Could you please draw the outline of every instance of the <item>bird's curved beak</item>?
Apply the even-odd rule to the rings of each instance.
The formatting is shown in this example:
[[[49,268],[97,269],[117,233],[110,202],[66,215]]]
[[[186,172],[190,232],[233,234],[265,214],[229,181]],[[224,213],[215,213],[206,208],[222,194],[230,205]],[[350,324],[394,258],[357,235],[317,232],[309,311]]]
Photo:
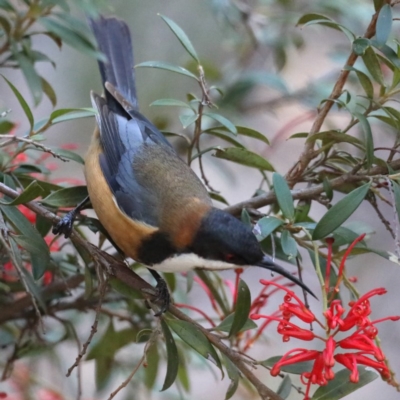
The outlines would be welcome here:
[[[311,290],[300,280],[289,272],[279,265],[275,263],[271,257],[267,255],[264,255],[263,259],[258,263],[257,262],[256,266],[267,269],[271,271],[275,272],[287,278],[302,288],[315,298],[317,299],[317,298]]]

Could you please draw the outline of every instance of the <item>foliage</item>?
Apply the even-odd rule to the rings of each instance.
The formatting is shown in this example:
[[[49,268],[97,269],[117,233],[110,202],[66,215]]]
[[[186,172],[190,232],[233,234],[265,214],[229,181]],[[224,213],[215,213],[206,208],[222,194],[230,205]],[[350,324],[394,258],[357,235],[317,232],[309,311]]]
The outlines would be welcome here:
[[[182,82],[195,82],[198,91],[186,94],[186,100],[164,98],[153,101],[152,107],[178,107],[182,130],[165,129],[165,135],[180,138],[189,165],[198,163],[202,180],[213,199],[247,224],[252,224],[264,251],[301,268],[315,271],[322,289],[320,293],[324,322],[319,321],[304,301],[287,288],[292,285],[279,276],[263,284],[259,293],[246,285],[238,268],[235,281],[223,280],[219,274],[201,271],[179,275],[164,274],[173,297],[180,300],[161,318],[153,317],[149,307],[157,311],[152,288],[139,277],[145,269],[130,260],[130,269],[119,259],[98,219],[81,214],[70,239],[52,236],[51,227],[62,214],[81,202],[88,195],[84,183],[71,178],[54,180],[52,157],[63,163],[83,161],[72,142],[56,148],[45,145],[47,129],[59,123],[95,115],[91,108],[57,109],[57,96],[51,83],[37,73],[37,62],[55,63],[46,53],[34,47],[34,35],[47,35],[61,48],[64,43],[93,58],[102,59],[83,21],[73,16],[70,9],[95,16],[99,7],[96,1],[0,0],[0,64],[2,78],[18,101],[29,126],[28,132],[19,132],[20,120],[10,121],[8,109],[0,110],[0,241],[0,333],[2,380],[13,382],[22,395],[59,399],[68,398],[29,374],[24,365],[12,372],[17,360],[35,360],[37,354],[55,364],[60,344],[74,342],[78,347],[67,376],[77,369],[79,399],[81,395],[81,368],[88,359],[96,364],[96,391],[107,390],[109,400],[132,381],[133,386],[143,382],[147,390],[173,390],[173,384],[182,393],[191,391],[191,370],[205,366],[230,381],[225,398],[232,398],[239,386],[263,398],[283,399],[296,389],[300,399],[339,399],[378,377],[360,364],[375,368],[386,382],[400,389],[378,340],[376,322],[370,320],[370,297],[383,294],[386,289],[376,288],[361,296],[345,268],[350,255],[373,253],[399,264],[400,251],[398,247],[400,196],[398,156],[400,117],[397,107],[400,81],[400,43],[393,39],[399,8],[398,1],[346,1],[302,3],[279,0],[250,2],[218,0],[210,1],[220,24],[227,28],[234,56],[225,68],[215,66],[203,58],[179,24],[163,14],[159,21],[172,31],[189,60],[185,66],[171,64],[162,60],[142,62],[136,68],[155,68],[181,75]],[[300,104],[305,110],[316,110],[309,132],[297,132],[290,137],[303,151],[283,177],[261,151],[273,141],[263,132],[237,124],[255,110],[270,110],[287,103]],[[343,61],[343,69],[297,91],[290,91],[281,74],[293,49],[301,51],[306,41],[299,27],[315,35],[327,29],[342,35],[338,55]],[[245,202],[232,205],[211,184],[206,171],[210,153],[223,166],[236,163],[259,175],[261,183]],[[291,349],[284,356],[262,361],[245,356],[252,346],[260,342],[272,320],[279,322],[278,331],[286,342],[291,337],[309,341],[322,337],[289,321],[291,317],[322,327],[325,350]],[[369,202],[393,238],[396,254],[370,247],[355,224],[347,224],[364,202]],[[271,375],[285,378],[274,392],[250,370],[254,366],[269,368]],[[25,99],[21,90],[7,76],[7,67],[21,70],[32,97]],[[43,120],[37,120],[29,104],[39,105],[45,94],[56,110]],[[186,300],[193,286],[200,288],[210,303],[212,313]],[[265,311],[272,295],[284,295],[282,306],[270,314]],[[267,85],[277,97],[254,101],[252,94]],[[109,392],[109,384],[116,372],[129,376],[116,391]],[[389,222],[379,209],[379,200],[391,205],[396,218]],[[319,221],[313,216],[313,206],[319,202],[328,209]],[[82,320],[89,315],[94,319],[90,332],[81,333]],[[355,328],[356,332],[332,344],[337,332]],[[291,381],[299,373],[307,385],[305,393]],[[380,146],[380,132],[385,131],[392,144],[388,148]],[[125,362],[116,354],[122,349],[135,355]],[[336,347],[351,349],[351,353],[333,355]],[[255,62],[268,49],[268,64]],[[93,232],[98,235],[97,247],[88,242]],[[345,298],[350,298],[348,312],[343,319]],[[334,373],[332,366],[341,364],[346,368]],[[346,124],[339,123],[335,116],[340,115]],[[0,390],[0,398],[5,398],[7,391]],[[166,372],[159,382],[163,364]],[[319,386],[312,396],[312,384]],[[258,210],[269,205],[267,213]],[[188,310],[190,317],[180,310]]]

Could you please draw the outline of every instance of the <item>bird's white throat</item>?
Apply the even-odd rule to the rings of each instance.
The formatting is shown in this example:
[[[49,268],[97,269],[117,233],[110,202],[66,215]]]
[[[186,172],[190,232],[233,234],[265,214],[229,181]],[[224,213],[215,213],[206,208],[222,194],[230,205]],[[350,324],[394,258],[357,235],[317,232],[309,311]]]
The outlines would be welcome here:
[[[211,270],[221,270],[237,268],[239,267],[238,265],[221,261],[205,259],[193,253],[184,253],[166,259],[161,263],[149,266],[149,268],[162,272],[183,272],[192,270],[196,268]]]

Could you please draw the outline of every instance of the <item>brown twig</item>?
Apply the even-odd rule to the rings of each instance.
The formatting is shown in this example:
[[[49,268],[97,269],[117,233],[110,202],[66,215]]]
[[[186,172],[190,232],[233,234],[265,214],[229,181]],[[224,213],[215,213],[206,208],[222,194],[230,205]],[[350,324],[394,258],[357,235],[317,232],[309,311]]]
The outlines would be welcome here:
[[[386,166],[376,166],[371,168],[368,173],[357,174],[352,171],[329,181],[332,189],[338,188],[346,183],[352,183],[364,181],[370,179],[370,177],[387,174],[388,170]],[[274,191],[270,191],[265,194],[257,196],[247,200],[225,208],[225,211],[238,216],[243,208],[253,208],[257,209],[276,202],[276,197]],[[294,200],[307,199],[313,199],[323,193],[325,189],[322,184],[312,186],[302,189],[296,189],[291,191]],[[395,171],[400,169],[400,160],[396,160],[388,165]]]
[[[69,162],[70,160],[63,157],[56,153],[51,149],[50,148],[39,143],[31,139],[23,137],[19,137],[12,135],[1,135],[1,139],[7,138],[9,140],[0,144],[0,148],[8,145],[14,142],[20,142],[24,143],[29,144],[41,150],[50,154],[54,157],[59,159],[64,162]]]
[[[83,343],[82,349],[79,353],[74,363],[68,370],[66,376],[69,377],[75,367],[79,365],[81,360],[86,353],[88,347],[92,340],[92,339],[97,331],[97,328],[99,319],[100,311],[107,287],[108,279],[107,281],[107,277],[104,282],[100,285],[99,290],[99,300],[95,312],[95,319],[92,325],[90,334],[88,338],[84,344]]]
[[[328,99],[318,113],[309,133],[308,138],[319,132],[325,120],[333,105],[335,100],[341,96],[342,92],[350,71],[349,69],[342,69],[340,74]],[[314,141],[306,141],[304,148],[297,162],[289,171],[286,175],[287,180],[289,185],[292,187],[296,184],[311,161],[316,155],[314,148]],[[364,35],[364,38],[372,38],[375,34],[376,23],[378,15],[379,14],[375,12]],[[345,66],[353,66],[359,56],[352,51],[345,63]]]

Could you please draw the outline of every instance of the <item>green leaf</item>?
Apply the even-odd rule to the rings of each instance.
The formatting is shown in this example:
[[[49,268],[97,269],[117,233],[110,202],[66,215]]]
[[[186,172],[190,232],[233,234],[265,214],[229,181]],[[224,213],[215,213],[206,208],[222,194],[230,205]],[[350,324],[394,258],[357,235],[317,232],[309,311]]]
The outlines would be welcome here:
[[[368,47],[365,51],[364,55],[362,55],[362,58],[366,67],[376,82],[378,82],[380,85],[385,86],[383,74],[380,65],[377,55],[371,47]]]
[[[180,115],[179,118],[181,122],[184,129],[185,129],[196,121],[199,117],[199,115],[197,114],[194,114],[190,115]]]
[[[273,185],[279,206],[284,216],[291,221],[294,221],[295,212],[292,195],[286,181],[283,176],[277,173],[273,173]]]
[[[297,25],[303,25],[312,21],[319,21],[321,20],[332,21],[330,18],[325,16],[321,14],[314,13],[311,13],[303,15],[299,20],[298,19]]]
[[[226,205],[230,205],[229,204],[225,198],[218,193],[213,192],[209,192],[209,197],[210,195],[211,199],[222,203]]]
[[[288,373],[299,375],[303,373],[304,372],[311,371],[314,362],[312,361],[307,361],[305,362],[301,362],[294,364],[286,365],[281,367],[281,371]],[[282,358],[282,356],[274,356],[260,363],[260,364],[266,367],[270,368]]]
[[[264,158],[259,155],[248,150],[243,148],[226,148],[222,149],[216,149],[214,156],[218,158],[228,160],[243,165],[261,170],[274,171],[274,169],[270,163]]]
[[[218,367],[222,372],[222,366],[216,351],[207,338],[200,330],[190,323],[186,321],[176,320],[166,320],[168,325],[181,339],[196,351],[206,359],[210,361]]]
[[[356,37],[355,37],[354,33],[344,26],[334,21],[330,20],[323,16],[322,17],[321,19],[315,19],[311,20],[306,23],[303,24],[304,27],[317,24],[318,25],[326,26],[336,30],[340,31],[346,35],[350,42],[353,42]]]
[[[53,111],[50,116],[50,123],[55,124],[62,122],[75,119],[89,117],[96,115],[96,111],[91,108],[70,108],[68,109],[61,109]]]
[[[389,4],[385,4],[380,10],[376,24],[376,39],[378,43],[382,45],[386,43],[389,37],[392,27],[393,18],[392,15],[392,9]]]
[[[333,190],[331,184],[331,183],[327,177],[324,177],[323,182],[324,191],[326,195],[327,198],[331,201],[333,197]]]
[[[257,238],[259,241],[263,240],[267,237],[273,232],[280,226],[285,222],[280,219],[272,216],[268,216],[261,218],[257,223],[254,229],[256,233]]]
[[[314,134],[306,139],[306,143],[311,143],[317,140],[322,140],[326,144],[327,142],[342,143],[349,143],[354,145],[358,147],[362,146],[362,142],[357,138],[341,132],[335,131],[324,131]]]
[[[219,114],[215,113],[207,113],[209,112],[203,114],[203,115],[213,119],[221,124],[232,133],[236,135],[237,134],[237,130],[234,124],[226,118]]]
[[[257,131],[253,129],[247,127],[239,126],[235,126],[237,134],[244,136],[245,136],[256,139],[262,141],[267,144],[270,144],[269,140],[264,135]],[[205,130],[204,133],[208,133],[210,131],[220,131],[229,132],[231,131],[224,126],[218,126]]]
[[[290,378],[289,375],[286,375],[282,381],[278,388],[277,393],[282,399],[286,399],[290,394],[292,387],[292,383]]]
[[[357,39],[353,41],[352,48],[353,52],[357,55],[359,56],[363,56],[368,48],[370,47],[371,43],[369,39],[363,38],[357,38]]]
[[[370,79],[366,74],[361,71],[360,71],[353,67],[349,66],[345,66],[344,69],[347,70],[354,71],[356,74],[358,79],[368,98],[372,99],[374,95],[374,92],[372,83]]]
[[[313,240],[318,240],[325,237],[331,233],[350,217],[363,201],[368,192],[370,187],[370,182],[355,189],[347,195],[332,207],[326,213],[317,224],[312,236]]]
[[[227,134],[219,132],[212,130],[207,130],[202,133],[204,134],[208,134],[219,138],[237,147],[241,148],[245,148],[244,146],[232,137],[233,135],[231,136]]]
[[[198,56],[194,47],[190,41],[186,34],[174,21],[167,17],[160,14],[158,15],[164,20],[186,50],[191,56],[199,65],[200,62]]]
[[[312,397],[312,400],[337,400],[342,398],[357,390],[378,378],[380,376],[377,372],[362,366],[358,366],[357,368],[359,375],[359,381],[356,383],[350,382],[350,376],[351,372],[347,369],[343,369],[336,373],[334,379],[330,381],[324,386],[320,386],[316,391]]]
[[[44,199],[42,201],[44,204],[55,207],[73,207],[80,203],[85,198],[89,195],[88,194],[86,186],[75,186],[77,187],[65,188],[52,193]]]
[[[361,127],[364,133],[364,138],[366,150],[366,166],[368,169],[372,166],[374,159],[374,145],[372,133],[371,128],[369,122],[366,117],[362,114],[357,112],[354,112],[354,116],[359,120]]]
[[[50,101],[53,107],[55,107],[57,102],[57,96],[54,90],[47,80],[45,80],[42,76],[41,78],[41,82],[43,91],[46,95]]]
[[[14,12],[15,10],[15,9],[12,5],[8,0],[0,0],[0,9],[2,9],[6,10],[10,12]]]
[[[240,375],[239,371],[229,358],[222,354],[223,359],[226,369],[228,376],[231,381],[226,394],[225,399],[226,400],[230,399],[235,393],[238,387]]]
[[[11,206],[22,204],[26,203],[36,198],[41,195],[43,191],[42,187],[38,184],[36,180],[32,182],[31,182],[19,196],[11,201],[10,202],[0,201],[0,204]]]
[[[163,386],[161,391],[168,389],[174,382],[177,376],[179,363],[179,358],[176,344],[168,326],[165,321],[161,318],[161,325],[163,332],[165,340],[167,353],[167,369],[165,378]]]
[[[296,257],[297,253],[297,244],[294,238],[293,238],[288,230],[283,230],[281,236],[281,244],[283,252],[290,258],[288,259]]]
[[[252,227],[252,223],[250,215],[246,209],[244,207],[241,212],[241,220],[243,224],[247,226],[251,229]]]
[[[229,332],[229,336],[233,336],[240,332],[247,322],[250,310],[251,302],[251,296],[250,291],[246,283],[240,279],[238,287],[237,301],[236,302],[233,320],[230,331]]]
[[[6,120],[2,121],[0,121],[0,134],[6,134],[8,133],[14,128],[15,124],[10,121]]]
[[[161,69],[177,73],[183,75],[187,76],[196,80],[196,82],[200,80],[192,73],[186,69],[182,67],[173,65],[165,62],[157,61],[148,61],[135,65],[135,68],[147,67]]]
[[[76,153],[69,150],[64,149],[60,148],[54,148],[50,146],[49,147],[53,152],[62,157],[66,159],[72,160],[82,165],[84,165],[84,161],[80,155]]]
[[[34,101],[35,105],[39,104],[42,98],[43,91],[42,86],[42,82],[40,77],[37,73],[35,69],[33,64],[26,55],[20,52],[14,51],[13,50],[13,54],[25,78],[27,84],[32,94]],[[13,49],[16,46],[12,46]]]
[[[215,329],[214,327],[215,330],[224,332],[228,332],[231,330],[234,319],[235,314],[233,313],[227,316]],[[257,324],[252,320],[248,318],[244,325],[243,326],[240,330],[239,333],[249,330],[257,328]]]
[[[179,100],[166,98],[167,99],[159,99],[151,103],[150,106],[176,106],[180,107],[191,108],[188,104],[184,102]]]
[[[144,372],[145,373],[144,382],[148,389],[153,389],[157,376],[160,358],[159,356],[157,343],[153,343],[150,347],[147,352],[147,366]]]
[[[11,82],[6,78],[2,75],[1,75],[3,78],[7,83],[17,98],[24,112],[28,119],[30,126],[31,131],[34,125],[34,118],[32,113],[27,103],[21,94]]]
[[[83,53],[102,61],[107,61],[105,57],[101,52],[97,51],[95,47],[85,36],[66,25],[48,17],[40,17],[36,20],[40,23],[49,31],[58,36],[61,40],[69,45],[75,49]]]
[[[34,279],[38,279],[41,278],[50,260],[50,255],[48,246],[40,234],[25,217],[15,206],[0,206],[0,210],[16,229],[20,235],[18,240],[22,243],[26,242],[27,250],[30,253],[32,266],[32,271]]]

